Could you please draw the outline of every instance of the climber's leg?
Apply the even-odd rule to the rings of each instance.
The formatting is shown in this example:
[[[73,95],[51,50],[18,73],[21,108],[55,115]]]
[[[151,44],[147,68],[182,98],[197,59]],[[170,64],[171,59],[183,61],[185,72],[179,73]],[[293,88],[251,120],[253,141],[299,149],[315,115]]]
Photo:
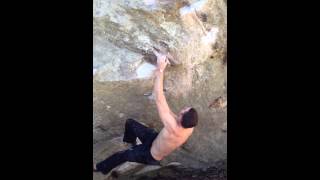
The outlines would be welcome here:
[[[145,126],[138,122],[132,119],[127,119],[126,122],[125,127],[125,131],[123,141],[128,143],[132,143],[135,144],[136,142],[136,138],[138,137],[142,143],[146,143],[148,139],[149,139],[157,135],[157,132],[154,130]]]
[[[148,144],[143,144],[135,146],[128,152],[127,157],[129,162],[135,162],[144,164],[155,165],[160,165],[160,161],[155,160],[152,156],[150,150],[151,147],[148,142]]]
[[[112,169],[127,161],[153,165],[160,165],[160,162],[154,159],[153,158],[150,152],[150,146],[148,146],[141,144],[127,150],[118,152],[109,157],[96,165],[96,169],[104,174],[108,174]]]
[[[104,174],[108,174],[112,169],[121,164],[127,161],[128,151],[129,150],[124,150],[126,151],[121,151],[114,154],[103,161],[102,161],[97,164],[96,165],[96,170],[102,172]]]

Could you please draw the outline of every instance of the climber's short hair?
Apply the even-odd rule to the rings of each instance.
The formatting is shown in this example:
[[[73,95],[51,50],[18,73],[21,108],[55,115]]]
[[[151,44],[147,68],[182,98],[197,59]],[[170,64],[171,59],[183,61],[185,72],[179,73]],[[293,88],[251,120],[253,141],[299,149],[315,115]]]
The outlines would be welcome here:
[[[198,116],[197,112],[194,108],[190,108],[187,112],[183,114],[181,123],[182,127],[187,128],[191,128],[196,126],[198,122]]]

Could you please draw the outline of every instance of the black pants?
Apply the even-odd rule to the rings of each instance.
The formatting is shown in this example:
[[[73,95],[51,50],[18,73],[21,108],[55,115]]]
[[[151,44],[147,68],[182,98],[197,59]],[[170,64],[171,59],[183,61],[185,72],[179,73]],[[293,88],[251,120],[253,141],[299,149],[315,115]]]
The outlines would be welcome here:
[[[150,151],[152,143],[158,134],[156,131],[143,125],[132,119],[127,119],[125,126],[125,131],[124,135],[123,142],[131,143],[135,145],[130,149],[118,152],[109,157],[96,165],[98,171],[102,172],[104,174],[108,174],[112,169],[121,164],[128,161],[131,162],[136,162],[145,164],[156,165],[160,165],[160,162],[153,158]],[[143,144],[136,145],[136,138],[138,137]]]

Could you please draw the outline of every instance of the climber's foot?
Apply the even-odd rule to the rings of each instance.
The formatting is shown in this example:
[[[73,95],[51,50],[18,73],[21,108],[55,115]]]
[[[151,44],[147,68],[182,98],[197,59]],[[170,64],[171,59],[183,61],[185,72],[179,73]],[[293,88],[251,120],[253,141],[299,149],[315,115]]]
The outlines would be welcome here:
[[[100,172],[96,169],[96,165],[94,164],[93,164],[93,172]]]

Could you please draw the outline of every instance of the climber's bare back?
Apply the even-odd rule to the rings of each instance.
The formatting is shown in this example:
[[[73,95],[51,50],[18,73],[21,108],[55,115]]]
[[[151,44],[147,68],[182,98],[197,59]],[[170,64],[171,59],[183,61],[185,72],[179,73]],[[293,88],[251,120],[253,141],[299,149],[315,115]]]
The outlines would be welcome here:
[[[151,151],[152,156],[157,160],[161,160],[183,144],[184,144],[192,133],[194,128],[190,128],[186,129],[178,126],[174,133],[171,133],[164,127],[160,132],[159,134],[152,144]]]

